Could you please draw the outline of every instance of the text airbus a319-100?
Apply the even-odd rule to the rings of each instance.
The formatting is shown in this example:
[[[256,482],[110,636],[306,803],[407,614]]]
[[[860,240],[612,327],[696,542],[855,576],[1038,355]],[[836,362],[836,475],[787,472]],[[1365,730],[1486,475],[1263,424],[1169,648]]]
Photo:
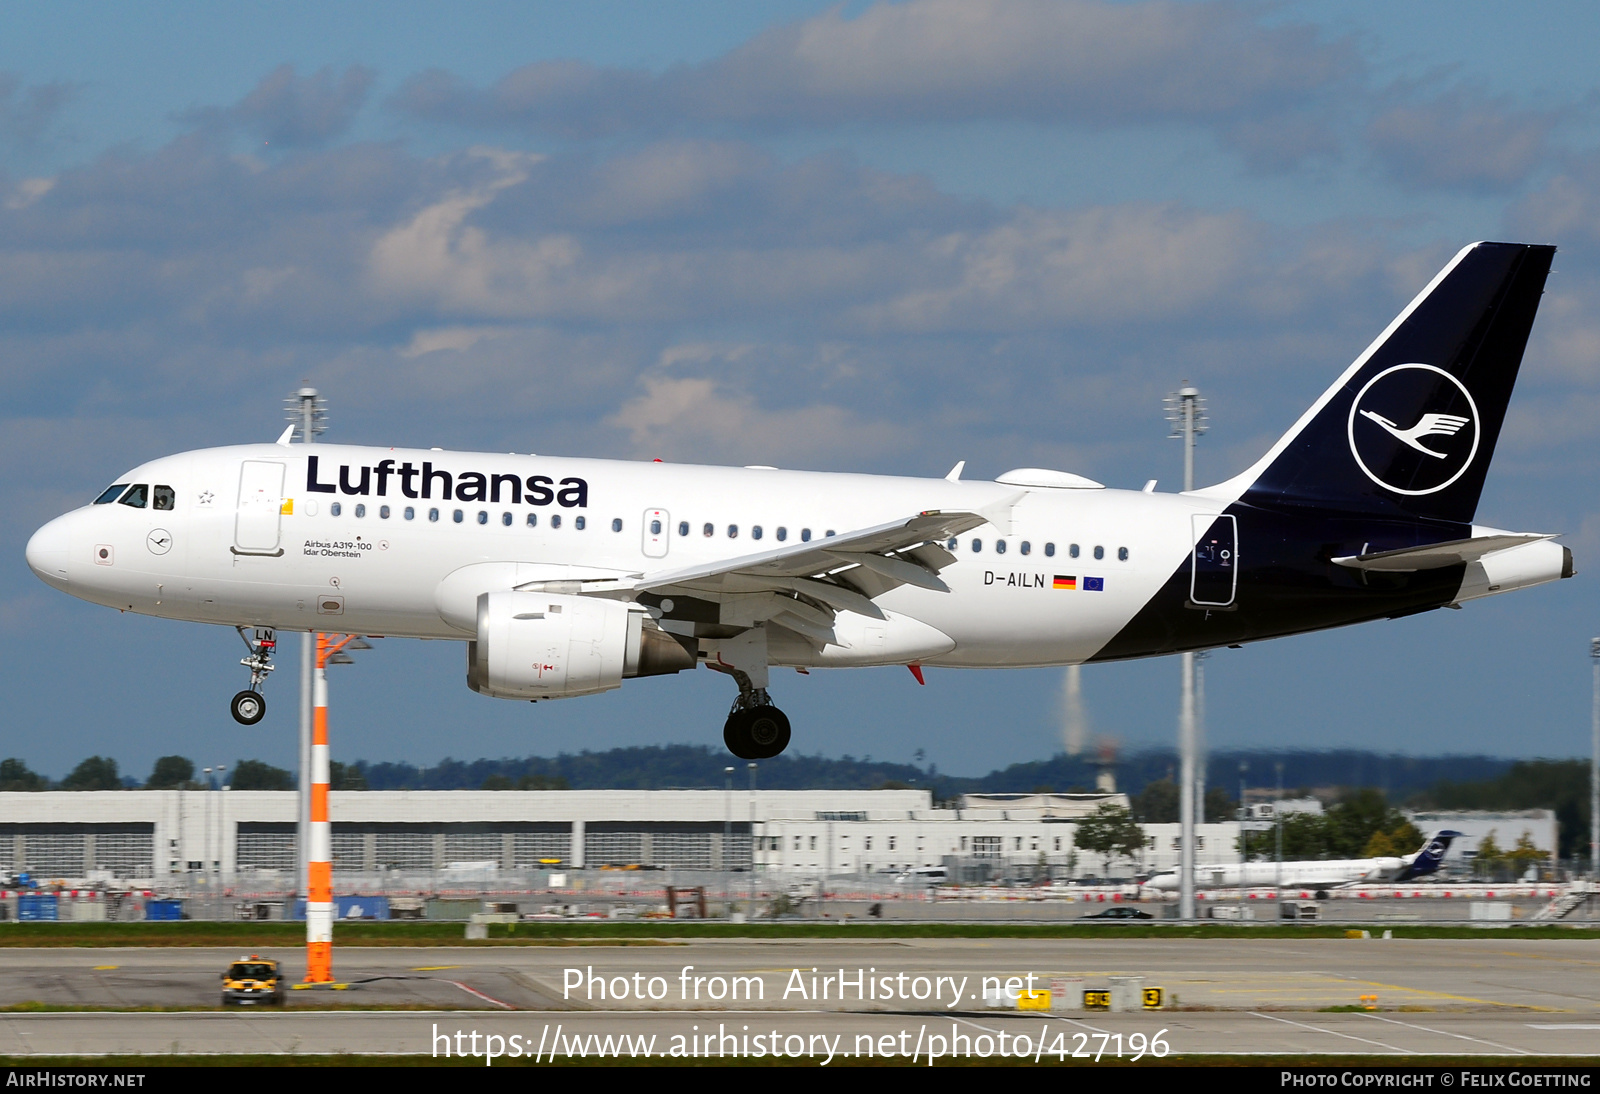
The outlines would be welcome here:
[[[1252,468],[1218,485],[1179,494],[1115,490],[1075,474],[1029,467],[986,481],[878,476],[324,445],[262,444],[195,451],[151,461],[122,475],[92,503],[45,524],[27,544],[28,565],[53,588],[124,611],[238,627],[252,647],[252,687],[235,697],[234,716],[249,724],[265,713],[260,688],[277,629],[463,640],[470,688],[485,695],[522,701],[582,696],[703,665],[727,674],[738,693],[723,734],[732,753],[750,759],[776,756],[790,741],[790,724],[768,695],[770,669],[893,665],[992,668],[1081,664],[1200,650],[1422,612],[1573,575],[1571,553],[1547,536],[1475,525],[1479,497],[1555,250],[1548,246],[1482,242],[1463,249]]]

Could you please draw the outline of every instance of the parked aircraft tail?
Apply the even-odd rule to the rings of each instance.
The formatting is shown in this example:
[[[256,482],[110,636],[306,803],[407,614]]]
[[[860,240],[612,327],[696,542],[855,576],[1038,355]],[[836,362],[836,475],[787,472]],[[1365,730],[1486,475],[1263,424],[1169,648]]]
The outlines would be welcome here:
[[[1255,466],[1236,479],[1203,493],[1228,492],[1247,504],[1266,507],[1302,506],[1366,516],[1471,524],[1555,250],[1554,246],[1482,242],[1465,247],[1434,279]]]
[[[1428,875],[1437,871],[1454,838],[1461,837],[1462,833],[1452,830],[1441,830],[1429,838],[1421,849],[1412,856],[1410,861],[1396,878],[1395,881],[1405,881]]]

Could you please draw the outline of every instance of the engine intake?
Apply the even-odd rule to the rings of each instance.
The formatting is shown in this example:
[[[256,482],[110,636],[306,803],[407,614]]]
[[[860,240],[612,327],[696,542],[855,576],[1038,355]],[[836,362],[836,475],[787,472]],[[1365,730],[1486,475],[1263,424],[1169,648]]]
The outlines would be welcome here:
[[[697,666],[695,649],[655,626],[641,606],[609,600],[553,593],[505,591],[481,594],[477,599],[477,639],[467,645],[467,683],[472,690],[493,697],[532,700],[586,695],[616,689],[624,678],[668,674]]]

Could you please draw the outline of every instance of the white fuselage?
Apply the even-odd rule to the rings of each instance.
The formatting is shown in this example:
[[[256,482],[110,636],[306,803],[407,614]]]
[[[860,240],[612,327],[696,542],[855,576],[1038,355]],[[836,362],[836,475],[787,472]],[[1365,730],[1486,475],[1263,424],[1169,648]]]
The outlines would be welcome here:
[[[774,664],[922,663],[974,667],[1070,664],[1090,659],[1185,562],[1194,542],[1192,515],[1221,512],[1217,499],[1097,488],[1025,488],[1001,483],[397,449],[262,444],[191,452],[151,461],[116,480],[172,487],[171,509],[135,508],[116,502],[81,507],[41,528],[27,548],[30,565],[53,586],[99,604],[149,615],[220,624],[461,640],[473,638],[471,603],[480,591],[532,579],[642,574],[755,553],[810,535],[817,539],[934,509],[997,512],[996,521],[959,536],[954,563],[940,573],[950,593],[903,585],[876,598],[889,620],[841,619],[839,627],[866,639],[819,653],[802,644],[773,647]],[[465,475],[502,476],[498,500],[446,500],[437,474],[423,497],[422,465],[451,474],[455,496]],[[246,479],[282,465],[282,503],[252,512]],[[548,494],[511,501],[511,478],[550,480]],[[308,491],[307,458],[319,457],[317,483],[335,492]],[[583,489],[560,494],[562,481],[581,481]]]
[[[1277,886],[1296,888],[1331,887],[1362,882],[1382,882],[1396,878],[1415,856],[1381,857],[1352,860],[1269,862],[1208,866],[1196,870],[1196,884],[1203,888],[1268,887]],[[1160,891],[1176,891],[1179,886],[1179,874],[1172,872],[1152,877],[1145,886]]]

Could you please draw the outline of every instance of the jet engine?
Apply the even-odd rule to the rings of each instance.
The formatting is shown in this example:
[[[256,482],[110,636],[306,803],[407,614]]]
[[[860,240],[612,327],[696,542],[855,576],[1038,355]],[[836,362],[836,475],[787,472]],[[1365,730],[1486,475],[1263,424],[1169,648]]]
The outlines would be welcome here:
[[[551,593],[506,591],[481,594],[477,599],[477,639],[467,645],[467,682],[474,692],[500,698],[533,700],[587,695],[618,688],[624,678],[668,674],[697,666],[695,647],[659,629],[641,606],[611,600]]]

